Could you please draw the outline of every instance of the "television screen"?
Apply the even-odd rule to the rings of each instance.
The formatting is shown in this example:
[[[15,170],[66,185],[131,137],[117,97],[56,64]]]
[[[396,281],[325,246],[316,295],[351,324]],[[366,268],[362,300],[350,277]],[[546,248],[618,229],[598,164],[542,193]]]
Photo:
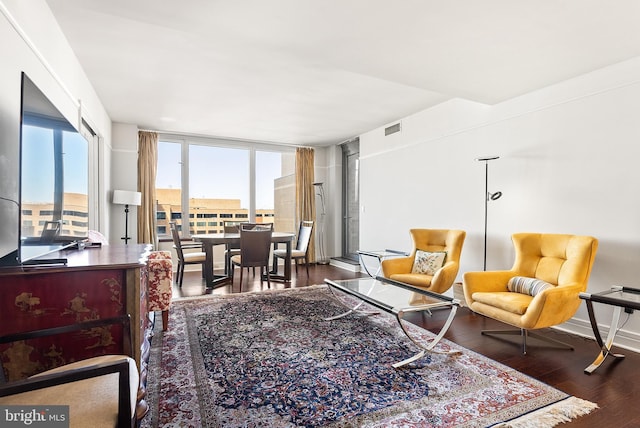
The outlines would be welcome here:
[[[87,237],[89,225],[88,176],[88,142],[60,112],[27,76],[22,73],[22,88],[20,200],[20,259],[21,263],[43,256]]]

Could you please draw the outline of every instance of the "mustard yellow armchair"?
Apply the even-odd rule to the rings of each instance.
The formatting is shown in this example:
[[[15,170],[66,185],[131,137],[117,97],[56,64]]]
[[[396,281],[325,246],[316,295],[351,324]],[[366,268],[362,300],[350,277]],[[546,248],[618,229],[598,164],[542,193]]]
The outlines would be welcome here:
[[[410,229],[414,245],[413,250],[409,256],[387,259],[382,262],[382,272],[384,277],[438,293],[444,293],[452,286],[458,273],[460,257],[466,233],[461,230],[435,229]],[[417,251],[432,252],[445,252],[444,264],[432,273],[412,273]]]
[[[463,276],[463,287],[466,303],[472,311],[516,327],[520,330],[484,330],[482,334],[514,334],[521,335],[523,339],[523,353],[526,353],[527,335],[571,349],[569,345],[528,331],[557,325],[571,319],[581,304],[579,293],[585,291],[598,247],[598,240],[592,237],[561,234],[518,233],[511,236],[515,249],[515,260],[511,270],[478,272],[466,272]]]

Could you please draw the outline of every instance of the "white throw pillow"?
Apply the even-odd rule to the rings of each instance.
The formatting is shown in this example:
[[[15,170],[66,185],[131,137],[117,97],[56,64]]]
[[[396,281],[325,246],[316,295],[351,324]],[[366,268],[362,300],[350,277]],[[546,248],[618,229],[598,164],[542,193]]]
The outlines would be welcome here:
[[[446,252],[426,252],[428,251],[416,250],[415,256],[411,274],[412,273],[434,275],[438,269],[439,269],[443,266],[446,256]]]
[[[507,285],[509,291],[535,296],[544,290],[549,288],[553,288],[553,285],[544,281],[535,278],[516,276],[510,279]]]

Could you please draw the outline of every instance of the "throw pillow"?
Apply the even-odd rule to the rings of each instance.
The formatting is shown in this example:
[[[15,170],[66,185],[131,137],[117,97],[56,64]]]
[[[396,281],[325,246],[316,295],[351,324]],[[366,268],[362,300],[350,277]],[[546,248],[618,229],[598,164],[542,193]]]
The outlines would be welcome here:
[[[438,269],[439,269],[443,266],[446,256],[446,252],[430,252],[419,250],[417,250],[414,259],[414,261],[411,273],[417,273],[421,274],[434,275]]]
[[[534,278],[515,276],[510,279],[507,285],[509,291],[535,296],[544,290],[549,288],[553,288],[553,285],[544,281]]]

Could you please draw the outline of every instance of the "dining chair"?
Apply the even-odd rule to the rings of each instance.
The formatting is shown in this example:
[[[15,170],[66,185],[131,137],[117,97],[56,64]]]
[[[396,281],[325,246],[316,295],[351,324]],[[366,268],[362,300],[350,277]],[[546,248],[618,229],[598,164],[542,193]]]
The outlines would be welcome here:
[[[306,267],[307,276],[309,276],[309,269],[308,271],[309,262],[308,258],[309,244],[312,234],[314,221],[307,221],[303,220],[300,223],[297,239],[296,248],[291,250],[291,259],[295,261],[296,275],[298,271],[298,261],[304,259]],[[275,249],[273,253],[274,258],[282,258],[286,260],[286,249]],[[274,266],[276,265],[274,261]]]
[[[231,265],[230,260],[232,256],[240,254],[240,250],[239,245],[227,244],[225,250],[225,274],[230,275],[229,269]],[[240,225],[244,222],[240,221],[224,221],[223,226],[223,232],[226,234],[232,234],[239,233]]]
[[[204,276],[206,257],[205,253],[202,249],[202,245],[195,242],[187,242],[183,243],[180,238],[175,222],[170,222],[170,227],[174,244],[174,248],[178,257],[178,262],[176,280],[176,282],[180,288],[182,285],[185,265],[192,264],[201,264],[202,268],[202,275]],[[190,251],[186,252],[183,250],[200,250],[198,251]]]
[[[271,242],[272,230],[265,228],[260,228],[248,229],[240,228],[240,254],[231,257],[231,280],[233,284],[235,266],[240,267],[240,291],[242,291],[243,273],[244,268],[254,267],[260,267],[260,276],[262,284],[265,269],[268,286],[270,289],[269,262],[269,258],[271,247]]]

